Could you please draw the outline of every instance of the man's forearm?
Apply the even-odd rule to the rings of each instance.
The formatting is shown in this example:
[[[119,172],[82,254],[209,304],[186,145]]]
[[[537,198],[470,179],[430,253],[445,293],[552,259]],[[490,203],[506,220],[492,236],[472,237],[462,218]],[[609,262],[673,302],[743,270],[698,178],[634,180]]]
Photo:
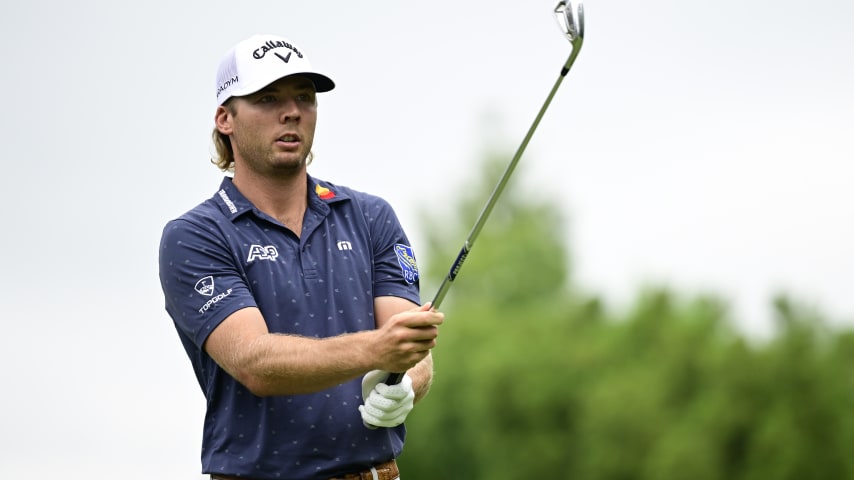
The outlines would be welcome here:
[[[432,354],[429,354],[412,368],[407,373],[412,379],[415,396],[414,402],[416,403],[426,396],[429,391],[432,384],[433,376],[433,365]]]
[[[249,349],[252,353],[243,365],[242,375],[235,377],[255,394],[261,396],[284,395],[310,393],[334,386],[357,377],[376,367],[372,362],[371,356],[355,346],[363,344],[358,338],[367,332],[362,332],[321,339],[275,334],[270,334],[259,337]]]

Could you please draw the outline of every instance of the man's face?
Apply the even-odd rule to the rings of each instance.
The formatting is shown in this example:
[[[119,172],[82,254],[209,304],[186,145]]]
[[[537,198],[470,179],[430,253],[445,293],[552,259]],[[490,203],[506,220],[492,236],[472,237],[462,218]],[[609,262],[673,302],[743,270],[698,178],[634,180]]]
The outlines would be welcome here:
[[[314,85],[307,77],[291,76],[278,80],[257,92],[243,97],[237,97],[232,100],[233,113],[218,111],[218,129],[224,124],[231,132],[222,132],[231,135],[235,158],[236,173],[242,168],[252,170],[255,174],[274,177],[287,176],[302,172],[306,165],[306,159],[312,147],[317,117],[316,93]]]

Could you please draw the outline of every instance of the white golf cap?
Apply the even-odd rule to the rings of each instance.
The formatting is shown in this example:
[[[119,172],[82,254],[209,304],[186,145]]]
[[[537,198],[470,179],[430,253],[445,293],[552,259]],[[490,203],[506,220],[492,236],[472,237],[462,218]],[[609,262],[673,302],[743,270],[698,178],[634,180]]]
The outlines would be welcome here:
[[[217,73],[217,84],[216,88],[217,104],[221,105],[231,97],[249,95],[286,76],[299,75],[310,79],[315,85],[317,92],[327,92],[334,88],[334,83],[329,77],[314,70],[302,50],[285,38],[272,35],[255,35],[237,44],[226,53],[220,63]]]

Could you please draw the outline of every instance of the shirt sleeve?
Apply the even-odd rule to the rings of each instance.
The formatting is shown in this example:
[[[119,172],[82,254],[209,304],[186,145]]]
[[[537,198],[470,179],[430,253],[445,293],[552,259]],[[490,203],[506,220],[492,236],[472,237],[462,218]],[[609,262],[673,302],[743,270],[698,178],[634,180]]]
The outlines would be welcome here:
[[[228,316],[241,309],[258,306],[248,287],[236,256],[213,221],[210,226],[196,224],[183,218],[169,222],[164,229],[161,241],[159,265],[161,285],[164,292],[166,308],[180,332],[200,350],[210,333]]]
[[[413,249],[392,207],[384,199],[376,198],[372,206],[368,209],[367,216],[370,225],[374,260],[374,296],[395,296],[407,299],[420,305],[420,298],[419,291],[420,281],[418,268]]]

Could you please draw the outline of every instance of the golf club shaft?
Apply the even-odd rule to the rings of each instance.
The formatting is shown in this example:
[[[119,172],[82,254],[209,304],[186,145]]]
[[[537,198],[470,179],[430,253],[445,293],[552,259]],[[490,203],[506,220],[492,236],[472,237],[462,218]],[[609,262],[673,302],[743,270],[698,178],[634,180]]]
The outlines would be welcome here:
[[[432,301],[432,308],[438,308],[454,281],[493,209],[521,158],[534,133],[577,55],[577,49],[573,49],[572,53],[567,61],[554,85],[519,147],[498,182],[482,210],[457,257]]]
[[[512,159],[506,168],[500,179],[482,210],[457,257],[432,301],[432,308],[438,308],[456,278],[474,243],[492,211],[507,182],[515,169],[528,144],[557,91],[575,60],[580,50],[580,40],[574,47],[549,94]],[[385,383],[390,385],[399,383],[404,373],[392,373]]]

